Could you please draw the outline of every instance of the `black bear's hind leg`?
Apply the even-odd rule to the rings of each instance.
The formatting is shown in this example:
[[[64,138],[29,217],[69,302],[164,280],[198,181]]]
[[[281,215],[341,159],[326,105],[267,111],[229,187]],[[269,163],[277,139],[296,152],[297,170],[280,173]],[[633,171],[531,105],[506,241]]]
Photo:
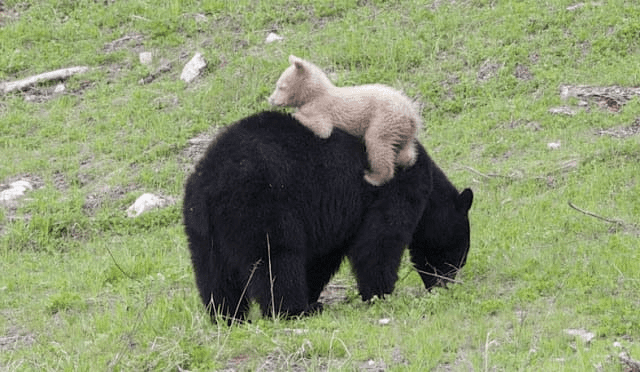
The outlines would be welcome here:
[[[342,262],[344,255],[341,250],[316,260],[307,269],[307,282],[309,298],[308,299],[310,304],[317,303],[319,297],[322,291],[331,278],[338,270]]]
[[[268,262],[262,263],[260,267],[256,272],[255,293],[261,309],[264,316],[282,315],[287,316],[293,316],[303,314],[308,310],[308,300],[306,279],[303,262],[302,258],[295,254],[274,254],[272,251],[271,258],[271,264],[270,269]]]
[[[222,267],[216,263],[225,260],[219,253],[220,247],[213,244],[211,238],[203,236],[196,230],[187,226],[187,231],[189,238],[189,245],[196,282],[201,300],[214,321],[220,317],[230,319],[234,318],[242,319],[248,307],[248,302],[246,298],[241,298],[244,281],[232,273],[230,267]]]
[[[229,325],[244,321],[245,317],[250,305],[244,286],[247,281],[231,276],[229,281],[220,279],[214,286],[211,286],[210,296],[206,303],[207,310],[212,318],[212,320],[225,319]]]

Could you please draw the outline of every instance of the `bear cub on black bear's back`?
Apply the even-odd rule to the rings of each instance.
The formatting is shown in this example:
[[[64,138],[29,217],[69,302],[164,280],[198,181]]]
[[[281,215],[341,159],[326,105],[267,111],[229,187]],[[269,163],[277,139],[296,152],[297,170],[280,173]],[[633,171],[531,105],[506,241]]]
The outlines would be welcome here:
[[[311,130],[320,138],[328,138],[335,126],[364,140],[371,170],[364,173],[365,180],[376,187],[389,181],[394,175],[396,166],[411,167],[416,161],[415,135],[422,122],[421,118],[410,99],[401,92],[383,84],[375,84],[341,87],[336,87],[319,67],[310,62],[291,55],[289,59],[291,65],[282,74],[276,84],[276,88],[268,100],[272,105],[296,107],[298,111],[293,114],[294,118]]]
[[[371,186],[362,178],[369,160],[361,140],[338,129],[326,140],[321,140],[289,115],[275,112],[264,112],[243,119],[227,127],[212,143],[186,182],[183,209],[185,228],[197,285],[201,299],[213,316],[219,314],[230,318],[243,319],[251,300],[257,300],[264,315],[274,312],[290,315],[306,314],[321,308],[317,298],[345,257],[350,260],[363,300],[392,293],[403,250],[408,245],[413,263],[420,273],[426,288],[431,288],[439,278],[453,278],[466,261],[470,235],[468,213],[474,195],[470,189],[459,192],[433,162],[420,144],[416,142],[416,164],[410,168],[398,169],[395,177],[381,187]]]

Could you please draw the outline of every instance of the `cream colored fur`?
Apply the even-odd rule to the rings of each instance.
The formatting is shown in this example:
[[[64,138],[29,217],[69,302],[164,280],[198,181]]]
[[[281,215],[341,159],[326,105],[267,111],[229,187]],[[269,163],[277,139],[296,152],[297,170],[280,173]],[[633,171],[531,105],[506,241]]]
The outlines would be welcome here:
[[[292,115],[321,138],[328,138],[335,126],[349,133],[363,138],[366,146],[371,170],[366,172],[364,177],[366,181],[375,186],[381,185],[393,178],[395,165],[410,167],[415,163],[417,156],[414,140],[417,131],[421,124],[421,120],[410,100],[400,92],[388,86],[377,84],[348,87],[335,87],[321,69],[309,62],[292,55],[288,57],[291,64],[283,73],[277,82],[275,91],[268,99],[269,103],[276,106],[297,107],[298,111]]]

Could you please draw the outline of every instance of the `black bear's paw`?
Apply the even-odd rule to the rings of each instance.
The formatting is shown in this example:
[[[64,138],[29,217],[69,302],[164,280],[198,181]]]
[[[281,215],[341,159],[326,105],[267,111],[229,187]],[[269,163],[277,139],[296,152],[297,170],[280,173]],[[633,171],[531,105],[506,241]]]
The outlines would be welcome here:
[[[304,313],[305,316],[313,315],[321,313],[323,310],[323,304],[319,302],[316,302],[309,304],[307,309]]]

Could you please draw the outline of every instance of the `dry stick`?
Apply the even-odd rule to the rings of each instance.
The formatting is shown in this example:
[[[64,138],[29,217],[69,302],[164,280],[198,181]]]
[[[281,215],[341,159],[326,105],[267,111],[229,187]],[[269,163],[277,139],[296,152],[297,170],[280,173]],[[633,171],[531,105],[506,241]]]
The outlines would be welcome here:
[[[252,278],[254,274],[261,262],[261,260],[259,260],[253,264],[247,283],[244,287],[235,309],[233,316],[231,320],[230,327],[234,325],[239,309],[240,305]],[[229,329],[224,338],[218,350],[214,359],[218,359],[218,358],[224,349],[229,338],[231,333]],[[224,301],[223,303],[223,309],[224,307]]]
[[[433,273],[431,273],[424,271],[416,269],[417,272],[420,273],[426,274],[432,276],[436,278],[441,279],[447,282],[451,282],[457,284],[461,284],[464,282],[450,278]]]
[[[512,177],[498,174],[492,174],[494,173],[489,174],[485,174],[469,166],[463,166],[461,167],[471,172],[487,179],[494,178],[505,178],[509,179],[514,177]]]
[[[487,178],[492,178],[490,176],[480,172],[473,168],[469,166],[463,166],[463,168],[482,177]]]
[[[124,275],[130,279],[133,280],[140,282],[141,281],[136,278],[135,278],[131,275],[125,272],[116,260],[109,247],[107,246],[106,248],[115,265],[122,273]]]
[[[249,277],[247,283],[244,287],[235,309],[232,321],[232,325],[235,320],[239,310],[240,305],[252,278],[254,274],[261,262],[261,260],[258,260],[253,266]]]
[[[142,316],[146,311],[150,305],[151,301],[149,297],[147,297],[146,303],[144,308],[138,313],[137,317],[132,329],[129,333],[129,336],[133,336],[133,335],[137,330],[141,323]],[[121,351],[116,354],[113,360],[110,361],[108,366],[110,371],[113,371],[119,362],[121,358],[130,347],[129,343],[122,346]]]
[[[85,72],[90,68],[86,66],[79,66],[75,67],[66,68],[35,75],[24,79],[11,82],[0,83],[0,89],[6,94],[18,90],[22,90],[39,82],[43,81],[58,80],[62,80],[76,74]]]
[[[271,251],[270,246],[270,242],[268,232],[266,235],[267,244],[268,256],[268,266],[269,272],[270,288],[271,298],[272,312],[272,316],[274,322],[276,319],[275,307],[274,292],[274,282],[272,274],[271,256],[270,253]]]
[[[604,221],[622,226],[626,225],[627,224],[623,221],[612,219],[607,218],[600,216],[588,211],[582,209],[576,206],[570,201],[568,201],[568,205],[575,210],[580,212],[584,214]]]
[[[483,368],[484,366],[483,371],[488,371],[488,357],[489,347],[492,341],[489,341],[489,336],[490,338],[491,331],[488,331],[486,336],[484,352],[483,359],[484,359]]]

